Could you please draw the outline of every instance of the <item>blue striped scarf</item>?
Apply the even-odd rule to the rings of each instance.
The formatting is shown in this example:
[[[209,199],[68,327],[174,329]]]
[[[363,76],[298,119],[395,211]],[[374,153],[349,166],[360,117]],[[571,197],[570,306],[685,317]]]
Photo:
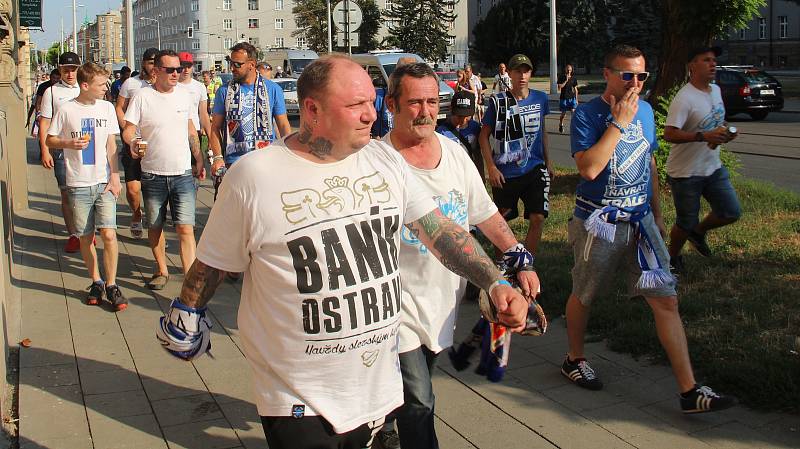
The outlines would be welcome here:
[[[254,150],[260,148],[259,142],[264,142],[269,145],[273,137],[271,107],[265,81],[259,73],[256,78],[254,86],[254,97],[255,99],[252,111],[252,117],[244,117],[241,111],[244,108],[241,100],[241,86],[232,79],[227,87],[225,102],[226,122],[236,122],[245,128],[253,127]],[[234,144],[233,140],[231,136],[230,128],[227,128],[228,133],[228,145]],[[250,129],[243,129],[246,135]]]

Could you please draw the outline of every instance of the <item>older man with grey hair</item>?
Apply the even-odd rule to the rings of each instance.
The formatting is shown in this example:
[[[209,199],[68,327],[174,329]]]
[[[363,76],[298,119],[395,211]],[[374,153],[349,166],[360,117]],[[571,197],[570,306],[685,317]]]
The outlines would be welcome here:
[[[470,234],[444,216],[399,154],[384,144],[370,139],[370,125],[375,119],[373,83],[365,70],[343,55],[329,55],[308,64],[297,83],[301,118],[300,131],[273,143],[269,150],[248,152],[226,175],[198,246],[197,259],[186,277],[181,291],[156,331],[162,346],[174,356],[190,360],[203,354],[210,348],[210,327],[205,308],[226,272],[245,272],[238,322],[245,354],[253,370],[256,403],[270,449],[369,448],[386,415],[404,402],[396,341],[401,315],[401,288],[398,252],[403,229],[417,238],[448,268],[490,292],[500,320],[511,327],[522,326],[527,308],[526,300],[510,287]]]

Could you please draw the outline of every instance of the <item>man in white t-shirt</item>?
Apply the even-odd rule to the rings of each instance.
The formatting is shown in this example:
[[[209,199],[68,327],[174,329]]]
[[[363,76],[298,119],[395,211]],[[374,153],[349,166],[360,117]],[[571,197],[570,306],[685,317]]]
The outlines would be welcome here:
[[[205,85],[192,77],[192,73],[194,65],[193,54],[186,52],[182,52],[178,54],[181,64],[181,72],[177,86],[188,91],[192,102],[190,112],[191,118],[194,125],[199,134],[209,135],[211,131],[210,120],[207,104],[207,90]]]
[[[485,88],[485,86],[480,77],[474,74],[471,64],[466,64],[464,68],[465,74],[474,88],[476,93],[476,118],[478,122],[482,121],[484,109],[484,100],[483,95]]]
[[[509,91],[511,90],[511,81],[510,76],[507,71],[505,63],[500,63],[498,69],[498,74],[494,77],[494,81],[492,87],[493,93],[499,93]]]
[[[184,274],[188,270],[195,258],[196,241],[194,235],[196,192],[197,186],[194,176],[203,179],[205,171],[198,136],[189,112],[192,102],[186,90],[176,88],[181,68],[178,56],[173,50],[162,50],[156,55],[155,62],[156,77],[153,87],[140,90],[133,98],[124,116],[126,122],[122,139],[130,145],[132,159],[141,159],[141,184],[148,229],[148,240],[157,265],[156,271],[147,284],[148,288],[155,290],[163,289],[169,279],[163,230],[168,203],[180,245],[180,255]],[[193,167],[191,162],[192,154],[196,160]],[[140,146],[140,142],[146,142],[146,147]]]
[[[466,231],[475,224],[496,247],[516,250],[519,243],[491,199],[479,174],[469,156],[460,145],[435,131],[437,114],[439,110],[437,77],[426,63],[415,63],[397,68],[389,78],[388,105],[395,118],[395,127],[382,139],[399,152],[410,166],[411,170],[428,190],[442,213]],[[402,314],[399,332],[399,354],[404,390],[404,404],[397,413],[400,435],[400,446],[432,449],[439,448],[434,426],[434,398],[431,381],[433,367],[439,354],[453,344],[457,302],[464,294],[466,280],[448,270],[414,234],[405,228],[402,233],[399,254],[402,279]],[[519,279],[523,292],[536,293],[539,282],[535,271],[520,271]]]
[[[720,47],[703,47],[690,51],[688,65],[690,81],[679,90],[670,105],[663,138],[673,144],[667,162],[668,181],[671,185],[676,211],[676,224],[671,228],[669,250],[672,268],[683,272],[684,266],[681,251],[687,238],[702,256],[709,257],[712,253],[705,239],[707,231],[736,222],[741,215],[741,207],[727,170],[721,163],[719,145],[727,143],[738,135],[730,131],[725,122],[725,110],[719,87],[715,84],[716,58],[721,52]],[[711,205],[711,210],[701,222],[699,219],[701,196]]]
[[[330,54],[307,65],[299,79],[300,131],[272,144],[269,151],[252,151],[231,167],[224,180],[198,246],[198,258],[187,275],[180,294],[156,331],[161,344],[173,355],[190,360],[208,351],[210,332],[205,307],[226,272],[245,272],[238,321],[244,352],[254,374],[256,402],[270,449],[368,448],[385,416],[403,403],[402,383],[397,356],[397,333],[400,319],[401,295],[398,260],[401,227],[405,225],[451,269],[469,277],[475,283],[489,290],[502,320],[514,327],[524,324],[527,302],[509,285],[467,232],[444,216],[399,154],[381,142],[370,140],[370,126],[375,119],[374,88],[365,70],[345,56]]]
[[[127,308],[127,301],[116,283],[116,276],[118,257],[118,244],[116,236],[116,204],[121,188],[117,166],[118,159],[116,139],[119,129],[113,105],[102,99],[107,91],[108,72],[96,63],[86,63],[77,70],[77,79],[81,93],[74,99],[62,104],[50,124],[46,141],[50,147],[63,148],[65,155],[67,194],[77,232],[80,236],[80,251],[92,282],[87,299],[88,305],[99,305],[106,298],[117,312]],[[104,245],[103,259],[105,280],[101,277],[94,242],[95,229],[100,229],[100,235]]]
[[[41,154],[41,164],[47,169],[53,169],[61,195],[61,208],[66,228],[70,235],[65,245],[64,252],[71,253],[78,252],[80,248],[80,243],[73,220],[72,211],[69,205],[66,189],[66,171],[63,151],[59,148],[51,148],[47,145],[46,141],[51,120],[63,104],[77,97],[80,91],[76,75],[80,62],[78,55],[72,52],[64,52],[59,57],[59,71],[61,75],[61,81],[53,85],[46,90],[42,97],[39,121],[39,139]]]
[[[141,200],[141,165],[139,160],[131,157],[130,147],[123,140],[121,152],[121,161],[124,171],[126,187],[126,198],[132,212],[130,230],[134,238],[141,238],[143,234]],[[115,106],[120,128],[125,129],[125,121],[124,117],[130,102],[137,92],[144,88],[149,88],[153,83],[155,74],[154,69],[154,59],[159,49],[149,48],[143,53],[141,71],[137,76],[128,78],[121,86]]]

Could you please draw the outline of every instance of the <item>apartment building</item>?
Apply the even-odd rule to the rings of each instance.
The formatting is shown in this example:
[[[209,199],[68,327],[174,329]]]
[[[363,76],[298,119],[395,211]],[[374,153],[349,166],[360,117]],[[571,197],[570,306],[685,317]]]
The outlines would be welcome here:
[[[717,42],[723,48],[724,52],[720,59],[721,63],[735,65],[752,65],[764,67],[784,69],[800,69],[800,4],[794,1],[786,0],[769,0],[767,4],[759,9],[759,14],[748,22],[747,28],[739,29],[732,29],[726,37]]]

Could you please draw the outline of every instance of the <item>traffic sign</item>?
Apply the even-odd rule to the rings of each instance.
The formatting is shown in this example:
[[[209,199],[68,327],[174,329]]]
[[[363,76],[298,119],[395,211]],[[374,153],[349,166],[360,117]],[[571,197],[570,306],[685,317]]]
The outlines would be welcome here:
[[[344,0],[336,4],[333,10],[334,23],[337,25],[339,29],[352,32],[358,29],[362,23],[362,12],[360,7],[352,0]]]
[[[336,45],[339,47],[347,47],[349,43],[347,42],[345,33],[341,32],[337,32],[336,39]],[[350,35],[349,44],[351,47],[355,47],[359,46],[359,36],[358,32],[351,32]]]

